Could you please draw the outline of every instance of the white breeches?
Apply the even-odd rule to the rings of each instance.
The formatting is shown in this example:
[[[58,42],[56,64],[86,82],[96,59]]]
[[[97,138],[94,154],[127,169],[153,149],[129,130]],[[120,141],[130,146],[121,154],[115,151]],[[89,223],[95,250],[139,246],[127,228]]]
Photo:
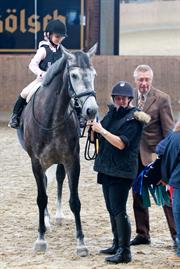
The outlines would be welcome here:
[[[34,81],[29,84],[24,88],[20,94],[22,98],[26,99],[27,104],[30,100],[32,96],[41,85],[42,83],[42,79],[35,79]]]

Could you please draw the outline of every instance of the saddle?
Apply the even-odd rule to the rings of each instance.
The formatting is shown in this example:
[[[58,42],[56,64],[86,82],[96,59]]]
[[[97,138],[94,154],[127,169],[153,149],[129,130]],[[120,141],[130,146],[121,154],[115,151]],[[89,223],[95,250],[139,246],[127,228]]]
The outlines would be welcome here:
[[[27,104],[38,89],[39,89],[42,84],[42,82],[38,81],[37,82],[37,83],[33,85],[31,91],[30,89],[29,93],[26,98],[26,99]],[[27,87],[30,86],[29,84]]]

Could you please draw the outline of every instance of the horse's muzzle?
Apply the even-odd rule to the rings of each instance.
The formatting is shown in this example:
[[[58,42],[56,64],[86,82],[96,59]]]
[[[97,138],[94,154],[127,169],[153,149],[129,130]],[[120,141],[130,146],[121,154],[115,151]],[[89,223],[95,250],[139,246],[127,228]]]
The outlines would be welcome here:
[[[95,108],[88,108],[86,112],[88,120],[89,118],[90,120],[95,118],[97,113],[97,109]]]

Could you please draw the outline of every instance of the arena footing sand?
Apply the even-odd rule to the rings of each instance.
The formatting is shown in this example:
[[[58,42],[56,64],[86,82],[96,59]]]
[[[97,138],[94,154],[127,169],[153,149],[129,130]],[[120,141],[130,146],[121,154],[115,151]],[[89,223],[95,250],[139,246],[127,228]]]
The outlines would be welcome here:
[[[176,265],[168,261],[168,257],[173,255],[174,251],[167,224],[162,209],[153,204],[150,210],[150,215],[151,233],[152,241],[151,245],[144,246],[132,247],[133,259],[131,263],[114,265],[108,264],[104,261],[105,256],[97,254],[101,248],[111,245],[111,232],[107,213],[102,195],[101,186],[96,184],[96,174],[93,170],[93,162],[85,161],[83,157],[85,138],[81,139],[81,173],[79,185],[79,193],[81,201],[81,215],[83,228],[85,236],[85,241],[88,247],[90,253],[88,257],[81,258],[76,255],[76,248],[74,219],[70,210],[68,202],[69,198],[69,191],[66,179],[63,192],[63,210],[65,217],[61,226],[56,225],[55,220],[56,183],[54,179],[48,186],[49,206],[49,210],[51,214],[51,231],[46,232],[46,239],[48,242],[48,249],[46,253],[35,253],[32,248],[37,236],[38,220],[38,209],[36,203],[36,184],[31,169],[30,160],[28,156],[22,149],[17,140],[16,131],[1,124],[0,129],[0,269],[95,269],[99,268],[104,269],[116,269],[114,268],[138,269],[144,268],[153,269],[178,268],[180,265]],[[132,198],[130,193],[128,204],[128,213],[130,217],[132,225],[132,238],[135,234],[135,226],[132,207]]]

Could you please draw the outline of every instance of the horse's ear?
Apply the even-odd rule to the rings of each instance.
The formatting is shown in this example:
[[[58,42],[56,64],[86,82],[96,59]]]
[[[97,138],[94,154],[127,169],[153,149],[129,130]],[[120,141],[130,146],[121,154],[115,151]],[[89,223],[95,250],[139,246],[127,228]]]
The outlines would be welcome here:
[[[94,43],[96,44],[91,48],[89,49],[87,53],[89,57],[91,57],[95,55],[98,47],[98,43]]]
[[[68,51],[62,44],[60,45],[62,53],[69,59],[73,60],[75,57],[70,51]]]

